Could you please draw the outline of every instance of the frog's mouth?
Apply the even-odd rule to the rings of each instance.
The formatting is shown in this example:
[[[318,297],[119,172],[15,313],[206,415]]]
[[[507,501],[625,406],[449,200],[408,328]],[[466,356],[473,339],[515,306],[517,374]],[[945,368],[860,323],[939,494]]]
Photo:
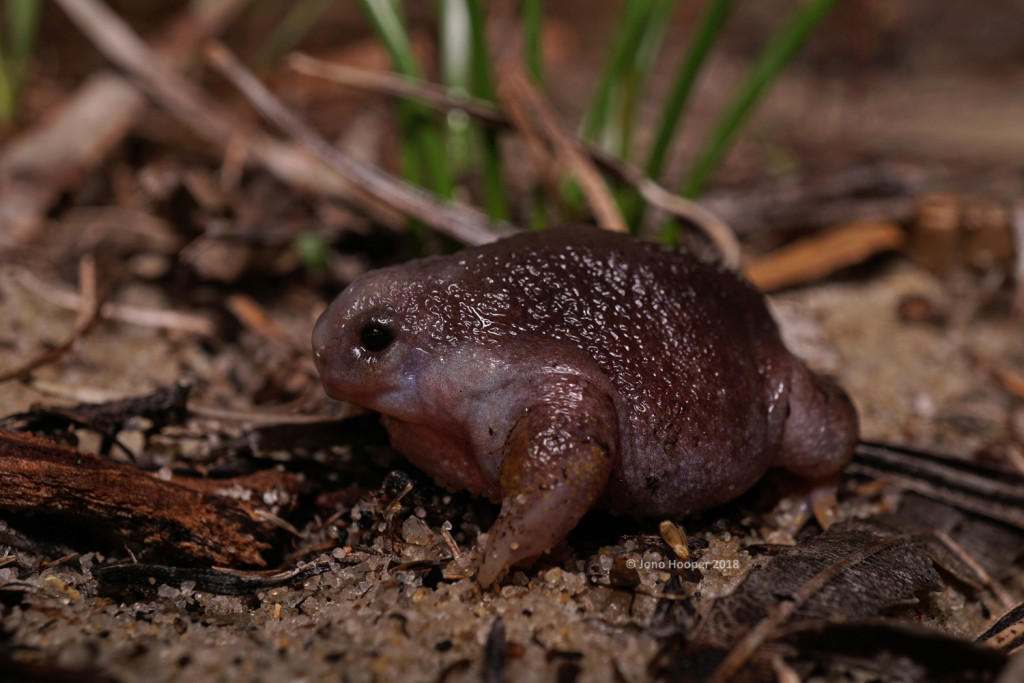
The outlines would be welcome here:
[[[428,421],[426,411],[414,376],[403,376],[386,379],[379,373],[375,373],[364,368],[341,368],[319,362],[317,363],[325,393],[331,398],[358,406],[404,422],[421,423]]]

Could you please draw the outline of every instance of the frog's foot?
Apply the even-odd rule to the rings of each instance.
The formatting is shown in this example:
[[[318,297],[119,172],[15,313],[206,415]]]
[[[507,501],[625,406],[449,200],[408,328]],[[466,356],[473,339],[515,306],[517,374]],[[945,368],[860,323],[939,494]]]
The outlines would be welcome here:
[[[569,533],[596,500],[607,480],[607,469],[601,465],[609,459],[605,450],[594,447],[586,451],[580,450],[577,456],[581,461],[572,465],[563,476],[560,472],[556,477],[563,479],[528,493],[524,491],[504,499],[498,519],[489,531],[478,579],[485,586],[495,581],[506,567],[539,556],[557,543]]]
[[[788,399],[788,407],[780,456],[776,465],[812,482],[829,479],[843,469],[852,457],[858,438],[858,416],[850,399],[838,385],[809,371],[802,363],[795,362],[792,371]]]
[[[500,488],[503,500],[499,517],[488,533],[477,581],[486,586],[493,583],[508,566],[540,555],[566,536],[597,500],[606,486],[617,452],[617,420],[611,398],[595,390],[584,380],[566,378],[550,389],[543,401],[523,412],[506,441],[500,472]]]
[[[838,510],[837,489],[837,484],[819,486],[808,493],[807,500],[816,520],[823,530],[828,530],[836,520]]]
[[[851,459],[857,440],[858,420],[855,408],[848,397],[838,385],[809,371],[801,362],[795,362],[791,371],[787,414],[780,457],[775,464],[797,476],[798,482],[772,514],[779,535],[793,537],[813,516],[824,530],[835,520],[837,507],[836,496],[839,473]]]

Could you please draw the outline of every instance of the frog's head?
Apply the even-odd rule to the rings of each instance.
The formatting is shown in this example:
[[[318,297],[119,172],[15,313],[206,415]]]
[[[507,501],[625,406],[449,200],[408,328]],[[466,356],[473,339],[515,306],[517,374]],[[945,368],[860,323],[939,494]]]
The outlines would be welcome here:
[[[422,340],[422,327],[416,324],[418,307],[414,299],[415,286],[401,270],[390,268],[367,273],[344,290],[324,312],[315,325],[312,341],[315,362],[327,394],[333,398],[349,402],[401,419],[408,419],[422,412],[419,384],[424,364],[429,357]]]

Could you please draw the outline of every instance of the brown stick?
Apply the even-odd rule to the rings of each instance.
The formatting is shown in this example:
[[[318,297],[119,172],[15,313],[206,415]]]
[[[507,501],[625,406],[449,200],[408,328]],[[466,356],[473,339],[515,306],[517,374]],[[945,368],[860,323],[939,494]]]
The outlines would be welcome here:
[[[415,100],[441,110],[459,109],[476,119],[495,127],[510,128],[511,124],[503,112],[488,101],[466,95],[454,95],[448,89],[428,81],[416,79],[392,72],[373,71],[315,58],[302,53],[292,53],[286,57],[285,62],[290,68],[304,75],[329,81],[338,85],[371,93],[406,99]]]
[[[628,227],[604,179],[584,153],[575,137],[565,131],[553,107],[533,84],[527,73],[518,49],[518,23],[497,18],[492,22],[495,31],[507,32],[504,39],[494,41],[499,47],[495,61],[495,72],[497,96],[515,127],[529,137],[544,139],[552,148],[557,159],[577,181],[589,204],[597,222],[601,227],[618,232],[628,232]]]
[[[866,221],[841,226],[833,231],[804,239],[770,253],[748,264],[745,275],[763,291],[769,292],[810,281],[832,273],[842,268],[857,264],[878,253],[901,249],[906,242],[906,234],[897,224],[887,221]]]
[[[239,503],[160,480],[128,465],[110,462],[34,436],[0,430],[0,508],[53,515],[88,524],[97,534],[113,537],[128,545],[140,557],[183,559],[200,564],[233,565],[266,565],[260,553],[270,547],[271,528],[255,520]]]

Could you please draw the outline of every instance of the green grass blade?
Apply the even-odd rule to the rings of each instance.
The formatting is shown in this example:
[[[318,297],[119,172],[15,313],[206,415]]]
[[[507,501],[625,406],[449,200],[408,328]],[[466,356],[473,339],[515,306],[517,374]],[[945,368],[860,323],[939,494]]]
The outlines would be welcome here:
[[[483,141],[481,148],[482,161],[483,201],[484,208],[489,216],[496,220],[508,220],[511,215],[506,194],[502,166],[502,160],[498,139],[498,131],[489,127],[477,126],[473,126]],[[471,95],[492,102],[496,100],[492,63],[486,31],[486,20],[479,0],[465,0],[469,12],[472,72],[469,91]]]
[[[650,9],[646,23],[637,45],[627,73],[618,86],[619,93],[616,98],[618,102],[617,117],[608,123],[616,129],[616,136],[619,141],[618,155],[625,159],[630,158],[631,152],[638,100],[648,75],[653,67],[660,50],[672,14],[677,4],[677,0],[656,0]]]
[[[699,155],[682,189],[682,195],[693,198],[701,192],[710,176],[720,163],[735,135],[755,108],[766,89],[775,79],[786,65],[797,53],[814,30],[839,0],[809,0],[792,12],[789,18],[764,49],[724,112],[720,117],[712,135]]]
[[[448,90],[454,94],[464,96],[470,93],[474,75],[474,53],[471,35],[471,19],[467,0],[439,0],[438,5],[439,14],[438,27],[438,37],[441,81]],[[451,111],[445,119],[446,135],[446,147],[455,177],[462,175],[471,163],[474,150],[474,132],[472,123],[464,112]]]
[[[266,69],[278,62],[282,56],[294,49],[312,29],[335,0],[299,0],[291,8],[267,41],[262,45],[253,60],[253,64],[256,69]]]
[[[0,29],[0,126],[5,125],[13,120],[16,104],[11,87],[10,78],[8,71],[8,61],[4,52],[4,40],[3,31]]]
[[[543,69],[542,48],[543,4],[542,0],[522,0],[522,12],[524,43],[524,57],[527,68],[537,84],[542,84],[544,76]]]
[[[9,28],[7,39],[10,43],[10,57],[17,63],[24,65],[32,56],[38,31],[39,20],[44,3],[40,0],[5,0],[4,4],[6,23]]]
[[[384,44],[390,55],[396,71],[402,74],[422,79],[423,72],[416,58],[410,38],[396,0],[360,0],[360,1],[378,36]]]
[[[670,148],[690,95],[707,55],[717,39],[736,0],[712,0],[699,22],[695,35],[690,44],[683,61],[675,77],[673,85],[662,112],[659,125],[644,168],[648,176],[656,179],[660,176],[667,153]]]
[[[657,179],[661,174],[667,154],[670,149],[684,114],[688,100],[708,54],[717,40],[736,0],[713,0],[700,19],[695,33],[677,72],[661,113],[660,120],[650,147],[644,169],[649,177]],[[626,193],[620,201],[624,215],[634,231],[638,230],[643,223],[646,209],[646,204],[636,191]]]
[[[3,21],[0,25],[0,123],[11,122],[17,109],[28,65],[33,55],[43,3],[41,0],[3,0]]]
[[[477,0],[440,0],[439,5],[442,78],[444,84],[453,94],[471,95],[490,101],[494,101],[494,89],[482,10]],[[447,116],[449,155],[457,174],[461,174],[474,162],[480,159],[483,185],[483,204],[490,217],[505,220],[509,215],[504,190],[496,131],[483,129],[462,112],[455,110]]]
[[[469,93],[473,76],[473,60],[474,54],[471,33],[471,18],[467,0],[440,0],[439,43],[442,82],[453,92]]]
[[[610,139],[611,131],[608,124],[614,107],[614,85],[630,68],[638,45],[645,31],[652,4],[657,0],[633,0],[627,2],[622,27],[616,35],[609,61],[602,74],[584,120],[582,128],[582,135],[607,147],[615,147],[614,140]]]
[[[399,106],[399,120],[403,138],[401,155],[407,179],[423,184],[428,184],[435,193],[444,198],[451,198],[454,193],[453,172],[449,164],[442,138],[428,110],[419,105],[406,103]],[[423,78],[423,71],[417,61],[397,0],[359,0],[379,37],[386,47],[398,73],[415,78]]]
[[[486,24],[485,15],[481,6],[479,0],[466,0],[469,11],[470,27],[470,35],[473,52],[473,64],[472,86],[469,92],[476,97],[492,102],[496,101],[496,96],[489,43],[486,31]]]

